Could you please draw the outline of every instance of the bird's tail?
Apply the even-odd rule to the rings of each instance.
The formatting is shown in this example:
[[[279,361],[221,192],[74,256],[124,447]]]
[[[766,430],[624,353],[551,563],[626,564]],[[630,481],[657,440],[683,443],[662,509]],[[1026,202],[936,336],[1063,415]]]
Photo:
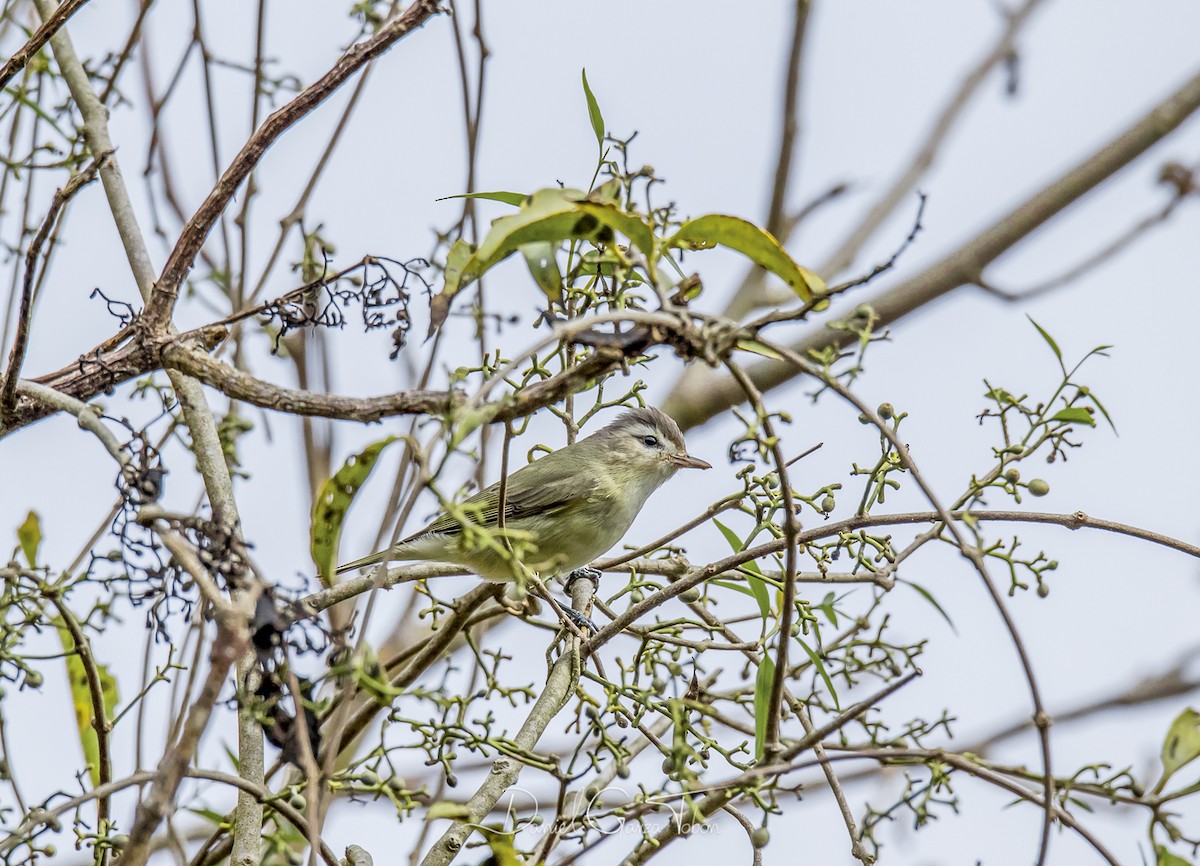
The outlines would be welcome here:
[[[406,558],[394,551],[383,550],[370,555],[338,566],[335,573],[339,575],[369,566],[375,565],[386,560],[400,560]]]

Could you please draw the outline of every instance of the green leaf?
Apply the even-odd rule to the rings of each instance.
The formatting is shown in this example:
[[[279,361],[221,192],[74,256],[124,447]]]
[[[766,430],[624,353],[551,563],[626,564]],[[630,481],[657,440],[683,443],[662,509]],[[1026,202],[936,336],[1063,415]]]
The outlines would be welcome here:
[[[443,201],[462,198],[490,200],[520,207],[528,197],[527,194],[508,191],[491,191],[489,192],[478,192],[446,196],[436,200]]]
[[[1114,433],[1117,433],[1115,425],[1106,408],[1096,396],[1089,389],[1088,393],[1088,397],[1096,406],[1112,429]]]
[[[220,812],[211,809],[201,808],[187,807],[186,811],[196,815],[205,819],[217,826],[227,828],[231,826],[226,815]]]
[[[771,606],[768,590],[760,571],[755,563],[751,562],[745,564],[740,570],[746,577],[748,585],[758,604],[765,629],[770,616]]]
[[[753,592],[747,587],[734,582],[715,579],[710,579],[707,583],[718,586],[738,592],[752,598],[755,597]]]
[[[1068,407],[1059,411],[1048,420],[1069,423],[1081,423],[1095,428],[1095,421],[1091,413],[1084,408],[1080,407]]]
[[[897,578],[897,582],[910,586],[931,604],[935,609],[946,621],[954,633],[957,634],[956,627],[947,613],[928,590],[916,583],[905,579]]]
[[[328,587],[334,584],[340,536],[346,513],[359,489],[367,479],[384,448],[399,438],[391,436],[368,446],[362,452],[350,456],[333,477],[326,481],[315,500],[311,525],[311,555],[322,583]]]
[[[589,85],[586,75],[586,69],[582,71],[582,83],[586,98],[589,117],[598,145],[602,149],[604,140],[605,126],[601,111],[597,101]]]
[[[751,594],[757,601],[764,626],[769,618],[771,608],[769,594],[760,570],[755,562],[744,563],[739,569],[746,577]],[[744,548],[744,543],[734,531],[714,518],[712,521],[721,532],[735,553],[741,552]]]
[[[836,597],[834,592],[828,592],[821,602],[822,603],[815,608],[825,613],[826,617],[835,628],[838,626],[838,619],[835,607]]]
[[[1062,362],[1062,353],[1057,343],[1037,322],[1027,315],[1027,317],[1050,347],[1061,364]]]
[[[1191,862],[1170,852],[1161,844],[1156,847],[1156,866],[1192,866]]]
[[[809,302],[817,295],[825,293],[825,283],[816,274],[801,267],[792,259],[771,234],[743,219],[722,214],[709,214],[684,223],[677,232],[666,241],[667,247],[700,250],[722,245],[741,253],[785,282],[802,301]]]
[[[720,521],[714,518],[712,522],[719,530],[722,534],[734,553],[739,553],[742,549],[742,542],[739,536],[730,528],[721,523]]]
[[[1200,756],[1200,713],[1189,707],[1182,711],[1172,723],[1162,746],[1161,755],[1163,766],[1163,773],[1154,790],[1159,793],[1172,775],[1184,766]]]
[[[74,639],[61,616],[56,616],[51,620],[58,632],[63,649],[81,746],[93,786],[100,784],[100,766],[98,736],[94,723],[95,718],[93,698],[85,665],[77,653]],[[117,684],[105,665],[95,662],[106,718],[112,719],[119,699]]]
[[[17,534],[19,545],[30,567],[37,568],[37,556],[42,536],[39,515],[31,509],[24,521],[17,529]]]
[[[755,709],[755,761],[761,761],[764,751],[770,696],[775,669],[775,665],[772,659],[765,652],[759,665],[756,677],[754,705]]]
[[[819,655],[812,650],[798,635],[796,639],[818,672],[827,687],[834,702],[835,708],[840,711],[840,705],[838,697],[832,681]]]
[[[555,255],[557,246],[549,241],[523,245],[520,249],[535,282],[551,302],[561,302],[563,298],[562,286],[563,280]]]

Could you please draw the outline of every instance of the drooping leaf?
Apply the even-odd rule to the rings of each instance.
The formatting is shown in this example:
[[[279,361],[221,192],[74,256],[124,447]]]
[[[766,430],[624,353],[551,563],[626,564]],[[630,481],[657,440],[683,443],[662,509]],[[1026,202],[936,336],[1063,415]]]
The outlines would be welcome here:
[[[320,579],[325,586],[333,586],[337,561],[340,536],[346,513],[359,489],[367,479],[384,448],[399,438],[392,436],[372,444],[358,454],[351,455],[333,477],[326,481],[315,500],[311,525],[311,554]]]
[[[835,689],[832,680],[829,675],[820,656],[805,643],[798,635],[796,639],[814,666],[824,682],[829,691],[834,703],[835,707],[840,710],[840,703]]]
[[[598,147],[603,148],[605,125],[599,105],[589,85],[585,68],[582,72],[582,82],[586,100],[590,122],[597,141]]]
[[[746,577],[748,586],[758,604],[765,631],[770,616],[771,606],[769,594],[761,572],[756,563],[748,562],[740,570]]]
[[[1089,399],[1094,403],[1105,419],[1114,433],[1117,433],[1115,425],[1106,408],[1096,396],[1089,390],[1088,395]]]
[[[773,660],[765,652],[759,664],[756,677],[754,702],[755,714],[755,761],[760,761],[763,757],[771,691],[775,668]]]
[[[436,200],[441,201],[463,198],[489,200],[495,201],[519,207],[528,197],[527,194],[508,191],[490,191],[459,194],[443,197]]]
[[[755,562],[749,562],[742,565],[739,569],[746,577],[750,592],[758,604],[765,628],[771,608],[769,595],[761,571]],[[744,548],[744,543],[734,531],[714,518],[712,521],[717,527],[735,553],[741,552]]]
[[[835,593],[830,592],[825,595],[820,605],[815,606],[815,609],[821,610],[832,625],[836,628],[838,625],[838,619],[835,607],[836,597]]]
[[[100,784],[100,766],[98,734],[94,724],[95,716],[92,691],[84,663],[77,652],[74,638],[61,616],[54,616],[52,621],[58,633],[62,644],[72,699],[82,751],[88,767],[89,775],[94,786]],[[117,684],[105,665],[95,662],[106,719],[112,720],[119,698]]]
[[[1091,413],[1084,408],[1080,407],[1068,407],[1059,411],[1048,420],[1068,423],[1080,423],[1088,426],[1095,427],[1095,421]]]
[[[535,282],[551,302],[561,302],[563,298],[562,285],[563,280],[555,255],[557,246],[550,242],[538,242],[524,245],[520,249]]]
[[[1172,723],[1162,745],[1161,758],[1163,765],[1163,773],[1154,791],[1161,791],[1171,776],[1181,768],[1200,756],[1200,713],[1189,707],[1182,711]]]
[[[687,221],[666,242],[667,247],[700,250],[720,245],[739,252],[781,279],[805,302],[813,301],[814,296],[825,293],[825,283],[816,274],[799,266],[788,254],[771,234],[747,221],[736,217],[718,214],[710,214]]]
[[[22,524],[17,528],[17,534],[19,545],[30,567],[37,568],[37,557],[42,537],[39,514],[31,509]]]
[[[948,614],[929,591],[922,586],[914,582],[901,578],[897,578],[897,582],[910,586],[920,595],[933,606],[938,613],[943,617],[955,634],[957,634],[956,628]]]

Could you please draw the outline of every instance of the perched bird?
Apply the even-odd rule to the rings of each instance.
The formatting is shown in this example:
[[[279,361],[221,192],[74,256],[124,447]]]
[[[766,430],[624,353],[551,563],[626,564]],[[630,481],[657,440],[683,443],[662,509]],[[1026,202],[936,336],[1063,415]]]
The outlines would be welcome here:
[[[656,408],[635,408],[624,413],[607,426],[580,441],[545,456],[509,475],[505,484],[504,528],[524,565],[543,576],[567,573],[585,565],[609,550],[624,536],[650,495],[681,468],[711,469],[709,463],[689,455],[677,422]],[[497,531],[501,484],[497,483],[474,495],[456,508],[461,519],[446,512],[425,528],[387,549],[338,567],[338,574],[387,561],[429,561],[459,564],[492,581],[514,581],[514,564]]]

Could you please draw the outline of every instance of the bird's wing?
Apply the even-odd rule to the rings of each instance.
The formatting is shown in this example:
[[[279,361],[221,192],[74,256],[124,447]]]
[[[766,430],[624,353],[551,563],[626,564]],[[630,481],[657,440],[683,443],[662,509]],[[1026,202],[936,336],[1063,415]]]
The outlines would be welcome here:
[[[532,482],[527,472],[535,463],[509,475],[505,499],[505,522],[532,514],[544,514],[548,516],[589,496],[590,485],[581,482],[577,474],[542,482]],[[495,483],[466,500],[460,506],[471,521],[485,528],[497,527],[498,521],[500,483]],[[404,543],[431,533],[454,535],[462,531],[462,524],[451,514],[443,513],[429,525],[405,539]],[[555,453],[538,460],[538,464],[554,459]],[[534,474],[534,478],[545,478],[545,471]]]

